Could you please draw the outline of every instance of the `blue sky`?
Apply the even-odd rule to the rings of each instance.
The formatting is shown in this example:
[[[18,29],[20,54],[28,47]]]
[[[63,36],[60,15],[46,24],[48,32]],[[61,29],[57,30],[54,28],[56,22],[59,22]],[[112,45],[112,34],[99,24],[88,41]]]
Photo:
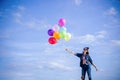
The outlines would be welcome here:
[[[81,73],[81,69],[79,66],[79,58],[69,54],[65,50],[66,47],[76,52],[82,52],[83,47],[90,46],[90,54],[92,58],[94,63],[98,67],[99,71],[97,73],[92,66],[92,76],[93,80],[120,80],[119,74],[120,74],[119,68],[120,70],[119,60],[120,62],[120,39],[119,35],[120,27],[120,0],[91,0],[76,0],[22,0],[1,0],[0,3],[0,46],[0,80],[80,80]],[[47,33],[48,29],[52,28],[57,23],[60,18],[65,18],[67,22],[65,26],[72,35],[71,40],[67,42],[62,39],[55,45],[51,45],[47,42],[49,37]]]

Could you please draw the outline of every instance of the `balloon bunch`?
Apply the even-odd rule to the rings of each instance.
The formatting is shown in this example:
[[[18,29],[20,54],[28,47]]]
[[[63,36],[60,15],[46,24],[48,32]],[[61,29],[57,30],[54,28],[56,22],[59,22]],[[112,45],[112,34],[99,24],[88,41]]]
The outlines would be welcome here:
[[[66,41],[69,41],[71,37],[71,34],[68,32],[67,31],[66,26],[65,28],[66,20],[62,18],[58,21],[58,25],[54,25],[53,28],[48,30],[48,34],[50,37],[48,40],[49,43],[52,44],[56,44],[58,40],[62,38],[63,39]]]

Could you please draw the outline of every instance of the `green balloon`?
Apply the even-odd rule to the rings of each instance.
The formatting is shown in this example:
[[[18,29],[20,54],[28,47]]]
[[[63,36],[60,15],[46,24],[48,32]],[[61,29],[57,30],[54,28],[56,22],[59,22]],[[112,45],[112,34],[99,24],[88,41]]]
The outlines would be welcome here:
[[[66,34],[66,31],[61,31],[60,34],[60,38],[65,38]]]

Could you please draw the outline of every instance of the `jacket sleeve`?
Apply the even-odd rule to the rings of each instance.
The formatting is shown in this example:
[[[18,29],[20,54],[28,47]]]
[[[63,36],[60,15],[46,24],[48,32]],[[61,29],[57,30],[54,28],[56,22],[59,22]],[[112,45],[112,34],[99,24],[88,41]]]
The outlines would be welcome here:
[[[82,56],[82,53],[76,53],[75,56],[80,57]]]
[[[89,55],[89,60],[92,65],[93,63],[93,62],[90,56]]]

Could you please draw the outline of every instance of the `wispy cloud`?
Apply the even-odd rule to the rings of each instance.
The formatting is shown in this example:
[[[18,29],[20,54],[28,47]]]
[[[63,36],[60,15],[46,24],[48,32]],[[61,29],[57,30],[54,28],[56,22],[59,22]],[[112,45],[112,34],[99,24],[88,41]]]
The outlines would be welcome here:
[[[101,32],[97,32],[97,34],[88,34],[81,36],[74,36],[73,34],[73,39],[75,39],[75,41],[79,41],[79,43],[86,44],[94,44],[92,43],[97,44],[99,44],[99,40],[102,39],[104,39],[107,33],[106,31],[99,31]]]
[[[72,69],[74,68],[67,66],[64,65],[66,64],[61,64],[57,62],[50,62],[49,65],[51,68],[56,69],[60,69],[70,71],[74,70]]]
[[[17,18],[23,17],[22,16],[22,14],[18,12],[12,14]]]
[[[32,19],[32,20],[24,23],[22,23],[30,28],[41,30],[42,29],[46,29],[50,27],[51,25],[47,23],[47,21],[43,19],[42,20]]]
[[[48,44],[45,49],[44,52],[44,53],[49,55],[49,54],[61,52],[61,50],[63,47],[64,46],[56,45],[52,46]]]
[[[20,11],[24,11],[25,9],[25,7],[21,5],[19,5],[18,8]]]
[[[115,28],[119,27],[120,26],[119,21],[119,19],[115,16],[118,16],[119,15],[117,9],[113,7],[111,7],[105,11],[105,15],[109,21],[103,25],[104,27]]]
[[[111,40],[112,44],[115,45],[120,46],[120,40]]]
[[[113,7],[112,7],[108,9],[105,13],[108,15],[116,15],[117,14],[117,10]]]
[[[74,0],[75,5],[79,6],[82,2],[82,0]]]
[[[15,12],[13,13],[14,21],[20,25],[30,28],[39,30],[44,29],[51,27],[51,25],[47,23],[48,22],[44,19],[37,19],[31,16],[29,16],[29,18],[23,16],[27,16],[27,12],[25,15],[25,10],[27,9],[23,6],[19,6],[17,7],[18,11],[19,12]],[[24,14],[21,13],[23,12],[24,10]],[[21,11],[22,11],[22,12],[21,12]]]
[[[105,38],[105,37],[107,34],[107,32],[105,31],[101,31],[97,33],[96,38]]]
[[[31,18],[30,17],[27,21],[25,18],[24,19],[20,13],[16,13],[14,14],[15,18],[15,22],[19,24],[20,25],[30,28],[39,30],[44,29],[50,28],[51,26],[52,25],[48,24],[46,20],[42,19],[43,20],[39,20]]]

